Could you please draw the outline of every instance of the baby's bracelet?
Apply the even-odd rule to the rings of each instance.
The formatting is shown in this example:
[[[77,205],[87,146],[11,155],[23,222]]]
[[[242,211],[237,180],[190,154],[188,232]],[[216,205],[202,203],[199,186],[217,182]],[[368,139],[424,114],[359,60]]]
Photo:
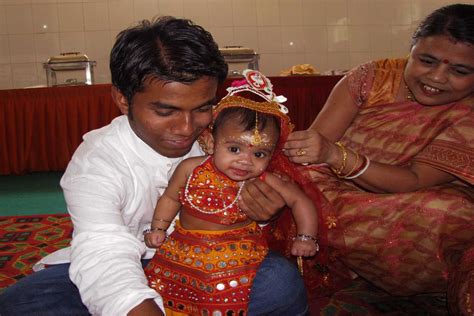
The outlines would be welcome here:
[[[315,243],[316,247],[316,252],[318,252],[320,247],[319,246],[318,239],[315,237],[310,235],[302,234],[298,234],[292,239],[294,240],[307,241],[311,241]]]
[[[148,228],[144,230],[143,229],[143,234],[145,235],[150,233],[158,231],[162,231],[166,234],[167,229],[163,228]]]
[[[173,221],[163,219],[161,218],[153,218],[153,221],[161,222],[170,223]]]

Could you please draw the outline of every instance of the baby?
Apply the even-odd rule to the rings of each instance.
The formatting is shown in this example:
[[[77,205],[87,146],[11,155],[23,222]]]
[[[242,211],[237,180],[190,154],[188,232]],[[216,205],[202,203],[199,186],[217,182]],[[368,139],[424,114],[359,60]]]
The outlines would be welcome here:
[[[297,227],[297,233],[290,252],[296,256],[314,256],[319,248],[317,241],[318,221],[314,204],[296,184],[282,176],[265,172],[276,151],[281,151],[281,145],[292,128],[284,106],[276,102],[268,79],[258,72],[249,70],[243,73],[246,78],[246,84],[229,88],[229,93],[214,109],[212,131],[205,140],[207,148],[211,148],[210,155],[186,159],[177,167],[164,193],[157,203],[151,228],[145,231],[145,241],[148,247],[159,247],[155,256],[147,267],[146,272],[150,285],[162,295],[167,309],[187,314],[210,314],[219,309],[223,313],[232,310],[236,316],[246,312],[250,288],[258,266],[268,252],[266,241],[259,226],[238,208],[239,195],[246,181],[259,177],[280,193],[292,211]],[[171,235],[167,237],[166,231],[179,211],[179,218]],[[260,102],[252,100],[244,94],[258,98]]]

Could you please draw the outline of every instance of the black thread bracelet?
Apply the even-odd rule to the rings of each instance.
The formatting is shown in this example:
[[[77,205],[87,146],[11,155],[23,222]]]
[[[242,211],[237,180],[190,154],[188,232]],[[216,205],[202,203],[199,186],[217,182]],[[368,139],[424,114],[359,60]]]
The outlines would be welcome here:
[[[162,231],[166,233],[167,229],[163,228],[146,228],[148,229],[144,229],[143,232],[144,235],[154,232],[158,231]]]

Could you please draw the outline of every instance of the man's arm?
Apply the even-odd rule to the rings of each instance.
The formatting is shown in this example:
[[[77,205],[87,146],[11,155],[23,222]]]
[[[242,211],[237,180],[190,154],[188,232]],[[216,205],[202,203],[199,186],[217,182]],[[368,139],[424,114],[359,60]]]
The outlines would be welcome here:
[[[165,315],[158,306],[152,299],[148,299],[146,300],[145,300],[130,311],[127,315],[130,316],[163,316]]]
[[[130,226],[139,224],[137,219],[134,223],[133,218],[125,219],[121,207],[126,197],[116,175],[108,176],[107,167],[96,161],[96,166],[85,175],[67,177],[67,172],[61,183],[74,227],[74,237],[72,241],[70,275],[72,281],[77,285],[84,303],[92,314],[109,315],[124,315],[136,308],[140,309],[138,305],[149,299],[145,304],[149,306],[149,302],[155,299],[162,305],[161,298],[153,289],[149,288],[140,260],[146,249],[144,245],[131,230]]]

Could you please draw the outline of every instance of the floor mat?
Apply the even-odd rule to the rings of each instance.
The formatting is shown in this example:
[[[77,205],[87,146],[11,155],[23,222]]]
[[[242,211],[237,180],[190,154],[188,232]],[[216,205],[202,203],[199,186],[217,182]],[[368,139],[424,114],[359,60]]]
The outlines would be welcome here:
[[[58,249],[68,246],[71,240],[72,228],[69,216],[64,214],[54,215],[18,216],[0,217],[0,291],[25,276],[32,273],[31,266],[42,257]],[[330,297],[316,302],[311,302],[311,315],[335,316],[356,315],[383,315],[388,316],[411,315],[421,316],[426,315],[435,316],[448,315],[446,305],[446,297],[442,294],[420,295],[412,297],[393,297],[360,278],[354,280],[350,286],[339,291]]]
[[[64,247],[68,246],[71,239],[72,227],[69,216],[64,214],[57,214],[55,215],[47,215],[0,217],[0,291],[4,288],[14,283],[19,279],[33,272],[31,268],[33,264],[46,255]]]

